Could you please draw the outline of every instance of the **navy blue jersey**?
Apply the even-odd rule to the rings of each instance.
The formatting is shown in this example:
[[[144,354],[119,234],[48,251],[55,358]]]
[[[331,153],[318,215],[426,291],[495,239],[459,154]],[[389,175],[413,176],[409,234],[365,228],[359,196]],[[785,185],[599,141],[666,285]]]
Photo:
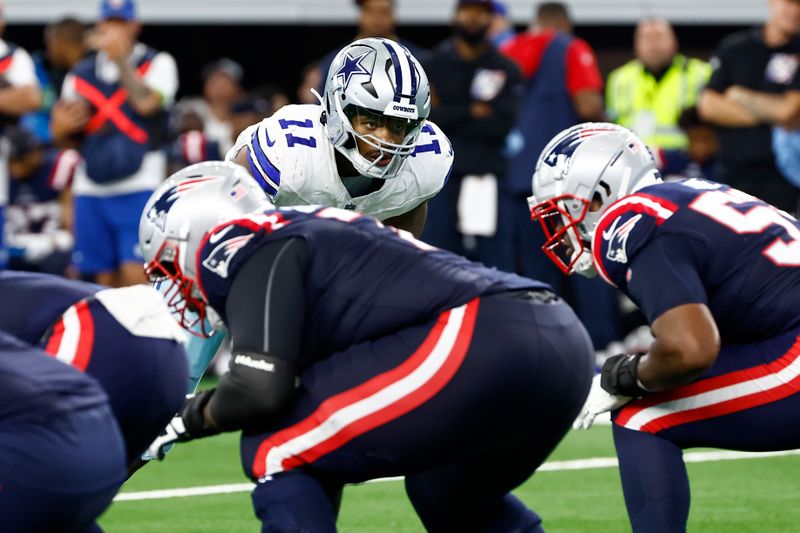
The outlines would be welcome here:
[[[143,452],[182,404],[188,381],[187,359],[181,343],[183,333],[169,312],[160,294],[150,287],[141,285],[122,289],[113,289],[66,280],[57,276],[9,271],[0,273],[0,290],[4,304],[0,313],[0,330],[16,335],[30,343],[40,345],[47,354],[95,378],[107,393],[110,405],[122,431],[126,444],[129,462]]]
[[[49,149],[45,152],[43,164],[26,179],[20,179],[13,176],[9,183],[9,203],[7,215],[8,231],[14,234],[29,233],[45,233],[61,227],[59,197],[62,192],[70,188],[76,167],[81,156],[74,150]]]
[[[384,226],[373,218],[333,208],[273,209],[227,222],[208,232],[199,249],[197,259],[198,280],[209,304],[225,318],[225,305],[232,281],[250,256],[266,244],[282,239],[297,237],[305,240],[310,251],[304,286],[306,315],[302,351],[306,356],[315,359],[360,342],[377,338],[408,326],[424,323],[442,311],[461,305],[476,297],[518,289],[550,288],[545,284],[489,268],[415,240],[410,234]]]
[[[592,245],[593,257],[599,274],[608,282],[619,287],[642,309],[651,323],[665,311],[683,304],[700,303],[708,306],[719,329],[723,345],[752,343],[770,338],[800,325],[800,223],[789,215],[754,197],[722,184],[695,179],[650,185],[610,206],[598,222]]]
[[[47,356],[39,350],[6,333],[0,332],[0,420],[41,421],[61,414],[104,405],[107,401],[106,396],[98,384],[91,378]]]
[[[40,343],[44,334],[61,316],[68,308],[80,300],[92,296],[104,287],[88,283],[73,281],[57,276],[3,270],[0,274],[0,293],[3,305],[0,306],[0,330],[9,332],[26,342],[35,345]]]

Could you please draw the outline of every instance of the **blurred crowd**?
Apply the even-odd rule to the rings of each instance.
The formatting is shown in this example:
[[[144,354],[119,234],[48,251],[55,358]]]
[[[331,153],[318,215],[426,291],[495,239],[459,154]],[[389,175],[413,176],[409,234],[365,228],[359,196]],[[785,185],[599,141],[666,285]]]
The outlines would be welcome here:
[[[549,282],[574,305],[599,350],[633,332],[642,322],[611,288],[597,280],[565,278],[531,242],[544,242],[528,211],[530,180],[540,152],[554,133],[579,122],[612,120],[633,129],[651,146],[666,179],[701,178],[723,181],[796,214],[800,176],[800,1],[768,0],[769,16],[763,25],[724,38],[709,62],[684,55],[670,21],[655,16],[636,24],[629,62],[602,76],[592,45],[574,34],[568,2],[533,2],[529,28],[514,28],[502,0],[453,0],[452,36],[429,51],[405,40],[395,23],[395,0],[355,0],[359,15],[353,37],[389,37],[405,45],[424,65],[432,86],[432,118],[451,139],[456,155],[454,170],[443,191],[432,200],[423,240],[493,266]],[[202,94],[177,99],[179,63],[166,51],[155,50],[138,41],[141,25],[134,0],[102,0],[96,23],[88,26],[69,17],[47,25],[42,50],[30,53],[0,39],[0,209],[5,226],[0,234],[0,267],[58,273],[119,287],[145,281],[136,247],[138,218],[147,196],[167,175],[191,163],[222,158],[244,129],[291,103],[316,103],[338,46],[320,52],[320,60],[306,66],[296,95],[276,85],[249,86],[244,68],[233,58],[218,58],[202,68]]]

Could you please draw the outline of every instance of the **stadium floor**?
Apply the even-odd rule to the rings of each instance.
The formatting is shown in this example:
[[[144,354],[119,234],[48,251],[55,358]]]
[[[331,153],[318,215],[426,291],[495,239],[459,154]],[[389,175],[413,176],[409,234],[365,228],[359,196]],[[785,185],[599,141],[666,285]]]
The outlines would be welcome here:
[[[237,436],[228,434],[176,447],[163,463],[149,465],[133,477],[123,488],[122,495],[102,518],[101,524],[108,533],[168,532],[172,533],[219,532],[232,533],[258,531],[258,523],[252,512],[245,479],[239,467]],[[706,533],[787,532],[800,531],[800,508],[796,504],[800,497],[796,474],[800,467],[800,455],[762,455],[755,458],[693,449],[691,459],[699,461],[688,464],[692,484],[693,502],[688,531]],[[515,492],[520,498],[542,515],[547,532],[582,533],[596,532],[611,533],[629,531],[617,472],[614,463],[610,427],[597,426],[586,432],[571,432],[549,460],[546,467]],[[345,491],[339,525],[340,531],[363,533],[386,532],[410,533],[423,531],[405,496],[401,480],[394,480],[348,487]],[[236,492],[222,494],[169,497],[148,491],[206,486],[213,492],[228,489]]]

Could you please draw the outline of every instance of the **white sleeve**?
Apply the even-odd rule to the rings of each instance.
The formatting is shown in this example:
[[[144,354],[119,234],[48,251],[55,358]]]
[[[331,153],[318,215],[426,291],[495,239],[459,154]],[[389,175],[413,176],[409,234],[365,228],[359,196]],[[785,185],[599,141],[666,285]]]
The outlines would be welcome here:
[[[23,48],[16,48],[10,68],[6,71],[5,76],[8,82],[15,87],[33,85],[38,87],[39,83],[37,78],[33,61],[30,55]]]
[[[159,93],[162,97],[162,102],[164,107],[171,106],[174,101],[179,85],[177,65],[173,57],[169,54],[165,52],[159,52],[152,60],[150,67],[144,76],[143,81],[147,87]]]
[[[67,101],[75,101],[80,99],[75,86],[75,75],[69,72],[66,76],[62,85],[62,89],[60,99]]]
[[[226,161],[233,161],[242,147],[247,146],[253,134],[261,123],[255,123],[242,131],[237,138],[232,148],[226,153],[225,158]]]

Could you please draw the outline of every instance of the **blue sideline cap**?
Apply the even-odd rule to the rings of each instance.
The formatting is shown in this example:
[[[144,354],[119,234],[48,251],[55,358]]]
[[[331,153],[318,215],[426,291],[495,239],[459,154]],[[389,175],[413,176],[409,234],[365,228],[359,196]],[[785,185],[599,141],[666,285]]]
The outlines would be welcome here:
[[[115,19],[119,19],[127,21],[132,21],[136,19],[136,5],[134,0],[102,0],[100,8],[100,20]]]

